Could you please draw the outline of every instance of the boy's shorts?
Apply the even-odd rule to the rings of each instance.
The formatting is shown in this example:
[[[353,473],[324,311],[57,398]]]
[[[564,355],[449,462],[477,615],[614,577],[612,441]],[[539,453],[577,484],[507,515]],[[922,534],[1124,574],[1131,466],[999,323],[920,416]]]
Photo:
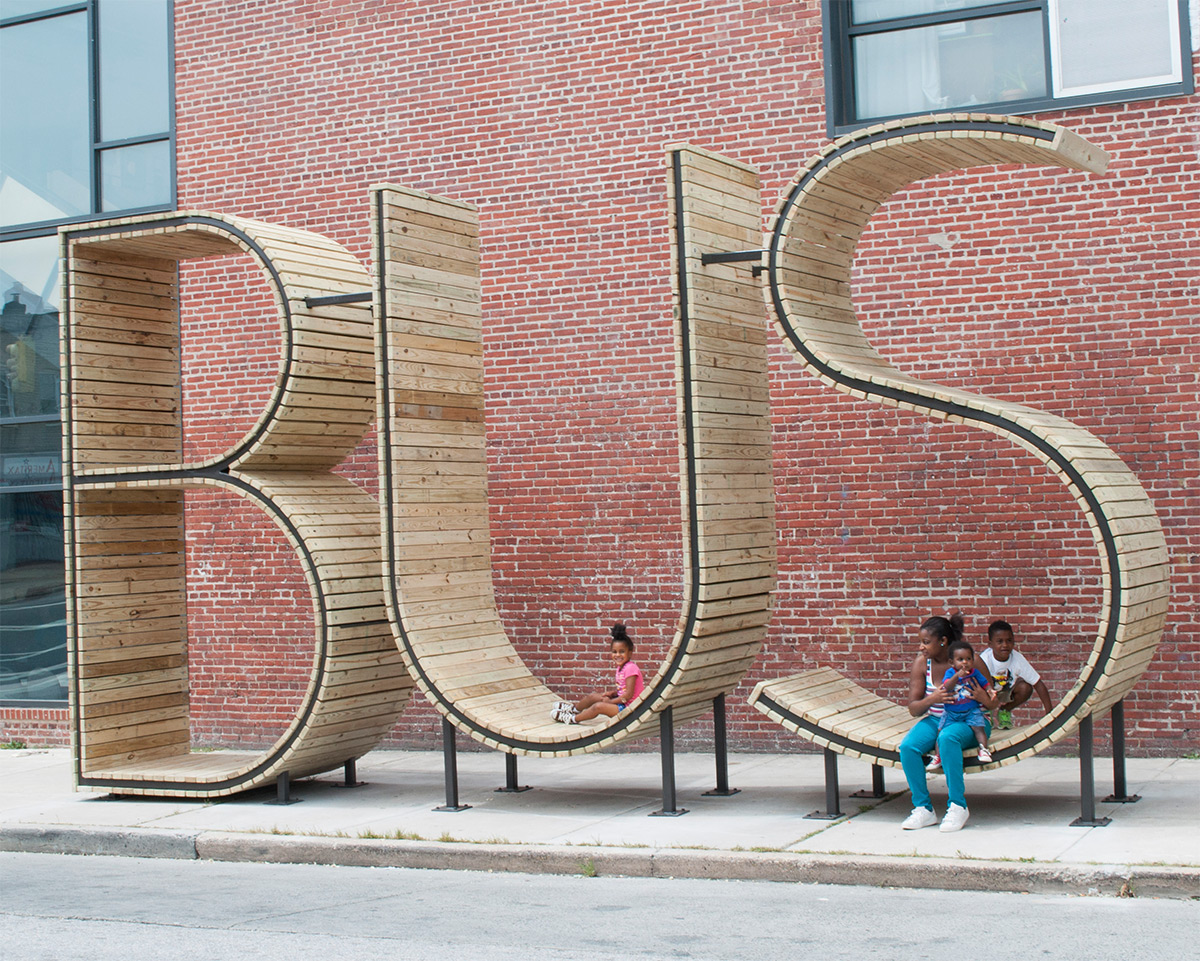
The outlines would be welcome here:
[[[960,722],[965,723],[971,727],[986,727],[987,723],[980,705],[976,704],[969,710],[963,713],[955,714],[948,710],[944,711],[938,726],[939,731],[951,723]]]

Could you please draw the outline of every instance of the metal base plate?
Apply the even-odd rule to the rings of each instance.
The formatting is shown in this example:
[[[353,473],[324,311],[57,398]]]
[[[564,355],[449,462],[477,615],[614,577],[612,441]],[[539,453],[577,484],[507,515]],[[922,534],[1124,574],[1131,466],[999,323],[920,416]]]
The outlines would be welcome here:
[[[1080,817],[1070,822],[1070,826],[1097,827],[1107,826],[1111,822],[1111,818],[1105,817],[1089,820]]]
[[[1119,803],[1124,804],[1131,803],[1135,803],[1141,800],[1141,795],[1136,795],[1123,796],[1109,795],[1101,800],[1105,803]]]
[[[343,789],[349,789],[362,787],[367,785],[368,782],[362,781],[356,781],[349,783],[343,781],[332,784],[333,787]]]
[[[470,809],[472,805],[460,805],[456,806],[445,805],[436,807],[431,810],[442,812],[456,813]]]
[[[508,787],[502,787],[494,789],[494,793],[520,793],[531,790],[533,786],[527,785],[526,786]]]
[[[845,816],[843,813],[829,813],[818,810],[804,816],[805,819],[825,820],[830,821],[839,819]]]
[[[266,805],[286,806],[298,803],[302,803],[303,798],[291,797],[286,800],[275,799],[264,802]]]
[[[848,797],[859,799],[883,799],[887,797],[887,793],[876,793],[870,790],[862,790],[850,793]]]
[[[704,792],[703,792],[701,796],[710,797],[729,797],[741,793],[739,789],[730,788],[728,789],[716,789]]]
[[[678,808],[674,810],[659,810],[651,813],[649,816],[654,817],[677,817],[688,813],[688,809]]]

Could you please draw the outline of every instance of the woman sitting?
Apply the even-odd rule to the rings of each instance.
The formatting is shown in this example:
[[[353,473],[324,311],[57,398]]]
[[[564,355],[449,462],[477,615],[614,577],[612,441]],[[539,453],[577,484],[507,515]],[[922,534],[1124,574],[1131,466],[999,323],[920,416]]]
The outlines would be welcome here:
[[[924,756],[936,753],[940,758],[946,781],[949,800],[947,812],[940,825],[940,832],[960,831],[970,815],[966,804],[963,768],[963,751],[976,745],[976,735],[968,724],[960,721],[948,722],[938,731],[944,705],[952,696],[940,683],[950,668],[950,645],[962,638],[964,621],[956,610],[949,618],[937,616],[925,620],[919,631],[920,653],[914,658],[910,678],[909,712],[920,719],[904,738],[899,749],[902,767],[912,796],[913,810],[901,826],[906,830],[916,830],[938,822],[927,786],[927,775]]]

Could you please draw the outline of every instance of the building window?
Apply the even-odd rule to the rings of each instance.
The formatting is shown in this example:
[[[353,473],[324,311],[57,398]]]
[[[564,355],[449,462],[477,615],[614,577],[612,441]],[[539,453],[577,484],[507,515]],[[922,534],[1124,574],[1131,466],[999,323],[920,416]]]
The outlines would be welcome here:
[[[840,133],[883,120],[924,113],[962,110],[1025,114],[1071,106],[1154,98],[1193,92],[1186,0],[893,0],[823,0],[829,132]]]
[[[174,109],[171,37],[172,5],[167,0],[0,0],[0,637],[0,702],[53,702],[67,699],[61,431],[58,330],[60,301],[57,226],[108,216],[174,207]]]

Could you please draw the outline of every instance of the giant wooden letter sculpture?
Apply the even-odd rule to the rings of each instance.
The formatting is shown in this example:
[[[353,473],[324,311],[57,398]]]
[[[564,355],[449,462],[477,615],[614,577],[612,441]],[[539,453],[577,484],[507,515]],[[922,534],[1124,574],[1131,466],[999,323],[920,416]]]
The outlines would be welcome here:
[[[922,381],[899,372],[872,349],[853,312],[850,268],[855,246],[874,211],[895,192],[924,177],[979,165],[1018,163],[1103,172],[1108,156],[1077,136],[1055,125],[1013,118],[957,115],[919,118],[866,129],[834,142],[800,172],[781,200],[765,254],[768,299],[784,340],[804,365],[828,385],[850,394],[994,432],[1033,452],[1069,488],[1090,524],[1102,566],[1104,593],[1095,645],[1079,680],[1049,715],[1029,726],[995,736],[992,742],[994,765],[1009,764],[1069,735],[1092,715],[1116,705],[1146,669],[1162,633],[1168,597],[1167,552],[1159,521],[1143,487],[1115,453],[1088,431],[1052,414]],[[881,764],[899,765],[898,744],[914,721],[905,708],[870,693],[827,667],[760,684],[751,696],[754,706],[781,724],[830,749]]]
[[[489,545],[477,213],[471,206],[388,185],[374,190],[379,338],[381,491],[387,600],[398,642],[414,679],[449,723],[483,743],[511,754],[572,754],[598,749],[622,739],[659,733],[662,716],[680,723],[704,713],[740,680],[761,648],[775,572],[773,490],[770,463],[765,321],[757,281],[732,266],[702,266],[700,254],[759,245],[760,200],[757,175],[747,167],[682,145],[669,151],[676,301],[677,370],[680,400],[681,484],[684,507],[685,587],[679,626],[666,659],[637,701],[608,723],[565,725],[549,719],[556,695],[528,670],[506,636],[494,598]]]
[[[305,300],[368,287],[369,276],[344,248],[315,235],[212,214],[175,214],[64,230],[64,441],[72,724],[78,784],[110,788],[114,793],[216,796],[334,768],[369,751],[393,724],[412,686],[391,637],[379,581],[378,507],[373,499],[329,470],[357,445],[374,415],[373,335],[369,310],[359,305],[310,306]],[[283,530],[296,551],[312,592],[316,634],[310,683],[290,728],[265,753],[190,753],[183,511],[184,488],[213,484],[256,503]],[[200,462],[183,464],[177,265],[183,259],[245,252],[262,267],[272,288],[284,337],[279,372],[270,403],[252,430],[224,454]]]

